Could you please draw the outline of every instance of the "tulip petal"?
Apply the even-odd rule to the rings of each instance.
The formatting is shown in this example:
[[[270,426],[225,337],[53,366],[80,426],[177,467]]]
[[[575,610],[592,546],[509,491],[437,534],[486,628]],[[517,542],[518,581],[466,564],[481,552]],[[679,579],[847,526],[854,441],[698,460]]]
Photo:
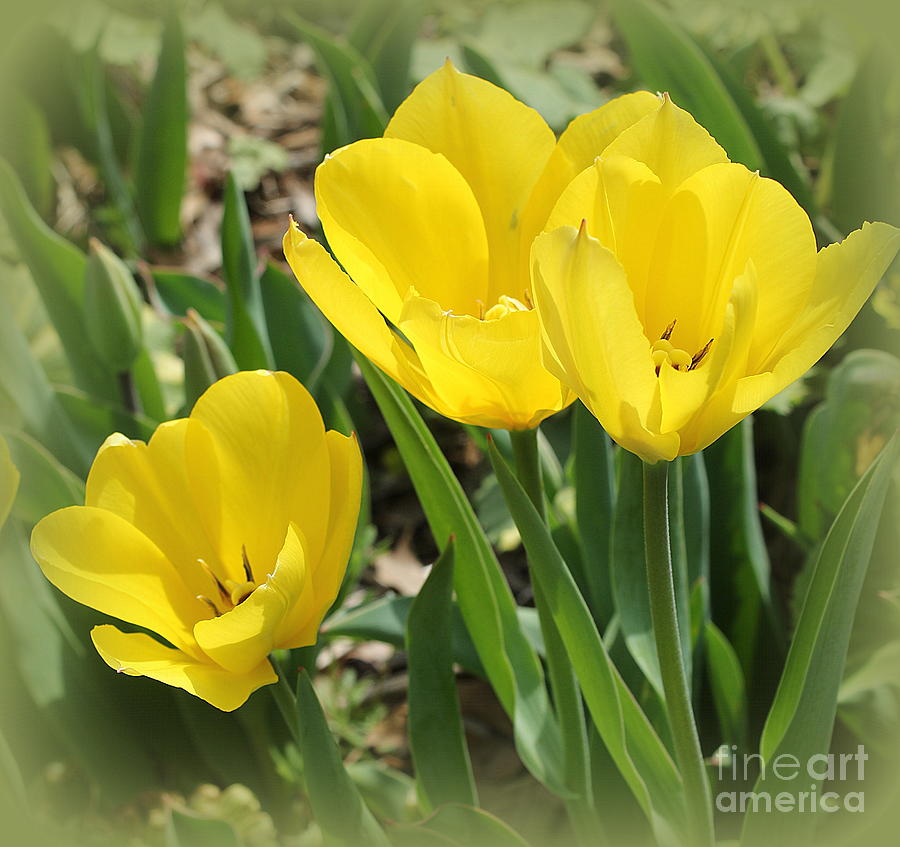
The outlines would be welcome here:
[[[448,415],[460,421],[498,428],[529,429],[572,400],[560,383],[542,365],[539,321],[534,310],[510,311],[498,318],[482,320],[466,315],[461,316],[448,313],[434,302],[422,297],[412,297],[405,304],[399,327],[414,345],[426,372],[434,384],[441,386],[441,397]]]
[[[184,447],[189,418],[161,424],[147,444],[129,439],[120,434],[111,435],[100,448],[89,473],[86,490],[86,505],[101,508],[119,515],[153,541],[179,572],[193,593],[213,596],[216,590],[214,581],[196,560],[203,559],[222,580],[228,575],[218,560],[218,551],[205,535],[185,472]]]
[[[294,221],[284,238],[284,253],[297,279],[325,316],[347,340],[378,367],[424,403],[438,409],[438,401],[414,351],[389,328],[383,316],[363,292],[338,266],[321,245],[301,232]]]
[[[708,165],[729,161],[727,155],[703,127],[699,125],[689,113],[673,104],[668,95],[664,95],[661,103],[657,109],[639,120],[616,137],[602,153],[606,157],[620,155],[643,162],[657,175],[662,183],[671,193],[688,177]]]
[[[622,268],[612,253],[582,228],[561,227],[536,238],[533,248],[533,284],[542,326],[546,366],[574,390],[615,441],[649,461],[674,458],[678,451],[678,434],[659,434],[660,405],[658,388],[648,341],[635,310],[633,296]]]
[[[316,171],[315,184],[318,213],[331,248],[350,276],[390,320],[396,322],[401,302],[411,287],[427,293],[447,308],[473,313],[477,308],[477,301],[489,298],[487,281],[488,249],[481,213],[469,185],[445,157],[416,144],[393,138],[359,140],[331,154]]]
[[[618,96],[594,110],[575,118],[561,135],[532,193],[522,228],[523,241],[527,240],[526,251],[534,237],[545,228],[549,230],[561,225],[578,225],[581,220],[560,222],[552,226],[548,218],[558,198],[577,175],[592,165],[594,161],[620,133],[648,114],[657,110],[660,104],[659,97],[645,90]]]
[[[188,430],[186,456],[188,471],[208,537],[218,540],[219,556],[233,581],[244,582],[243,552],[245,551],[256,580],[272,569],[283,545],[288,524],[294,520],[305,534],[308,558],[316,560],[324,545],[330,497],[330,476],[324,426],[315,401],[302,385],[287,374],[260,371],[236,373],[214,384],[198,400],[191,415],[192,427]]]
[[[519,230],[532,191],[556,144],[554,135],[541,116],[502,89],[482,79],[460,72],[449,62],[423,80],[397,110],[385,132],[385,137],[403,139],[445,156],[470,186],[481,210],[490,251],[490,290],[484,302],[492,306],[502,294],[519,297],[527,283],[529,238],[523,249],[520,243]],[[416,285],[418,291],[447,308],[452,306],[423,285]]]
[[[277,634],[287,616],[301,600],[305,585],[309,579],[303,540],[296,526],[292,524],[289,528],[273,572],[241,603],[221,616],[198,622],[194,628],[194,636],[199,646],[210,659],[231,673],[246,674],[259,665],[277,645]]]
[[[652,338],[677,319],[671,341],[689,353],[701,348],[709,338],[718,336],[734,280],[752,259],[757,279],[760,316],[750,358],[751,363],[770,351],[775,341],[793,321],[808,296],[815,272],[816,256],[815,237],[808,216],[781,185],[738,164],[724,163],[704,168],[687,179],[671,199],[660,226],[648,275],[653,282],[653,297],[646,302],[645,325]]]
[[[806,372],[832,346],[848,327],[900,250],[900,230],[885,223],[865,223],[862,228],[851,233],[842,242],[830,245],[818,253],[815,277],[807,304],[780,340],[764,365],[768,370],[740,379],[734,401],[733,412],[741,417],[755,410]]]
[[[172,565],[150,539],[117,514],[89,506],[75,506],[56,511],[39,522],[32,533],[31,546],[32,554],[51,583],[75,601],[122,620],[154,631],[177,647],[195,655],[196,650],[191,633],[194,622],[211,614],[209,610],[190,590]]]
[[[289,648],[315,643],[322,620],[336,598],[345,574],[353,543],[358,519],[363,477],[362,458],[356,437],[346,437],[335,431],[329,431],[326,435],[331,461],[332,483],[332,496],[326,546],[319,561],[311,568],[306,587],[309,591],[309,602],[304,594],[285,618],[276,638],[276,647]]]
[[[596,238],[613,253],[627,271],[628,282],[634,294],[636,310],[639,316],[644,316],[649,267],[653,252],[647,245],[653,245],[664,208],[665,192],[656,175],[643,163],[620,156],[603,156],[575,177],[560,197],[547,223],[547,231],[563,226],[579,226],[582,220],[586,220],[588,233]]]
[[[124,633],[109,624],[92,629],[91,637],[96,649],[105,662],[116,671],[132,676],[145,676],[189,692],[223,711],[232,711],[241,706],[256,689],[277,681],[277,676],[268,660],[264,660],[247,674],[237,675],[224,670],[216,665],[196,660],[182,652],[163,645],[144,633]]]

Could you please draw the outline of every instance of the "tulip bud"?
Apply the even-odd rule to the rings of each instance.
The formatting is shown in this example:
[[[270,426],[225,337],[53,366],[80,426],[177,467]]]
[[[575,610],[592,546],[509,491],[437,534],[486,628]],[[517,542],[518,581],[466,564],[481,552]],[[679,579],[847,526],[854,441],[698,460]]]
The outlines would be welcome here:
[[[85,274],[85,322],[91,343],[106,365],[118,374],[129,371],[143,347],[143,334],[141,318],[142,303],[134,278],[125,263],[96,239],[91,239],[90,253]]]
[[[186,330],[182,355],[185,367],[184,384],[187,405],[191,407],[209,386],[226,376],[237,372],[237,366],[231,352],[219,333],[193,309],[188,309],[184,323]]]

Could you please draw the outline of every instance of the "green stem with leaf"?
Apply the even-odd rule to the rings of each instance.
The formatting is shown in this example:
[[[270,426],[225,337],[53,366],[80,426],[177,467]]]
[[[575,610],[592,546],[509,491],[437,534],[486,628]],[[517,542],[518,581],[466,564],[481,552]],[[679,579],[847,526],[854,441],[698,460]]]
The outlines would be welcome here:
[[[714,842],[711,795],[693,712],[679,630],[671,556],[667,483],[669,462],[660,462],[653,465],[645,463],[643,467],[644,489],[643,509],[646,565],[652,623],[676,760],[684,783],[688,806],[688,829],[691,847],[710,847]]]
[[[562,736],[567,784],[574,796],[564,800],[573,828],[583,845],[596,845],[601,834],[600,826],[593,803],[585,714],[578,681],[559,632],[538,582],[532,575],[532,585],[545,647],[545,656],[556,710]],[[509,432],[518,478],[545,524],[547,520],[542,473],[537,439],[538,429]]]

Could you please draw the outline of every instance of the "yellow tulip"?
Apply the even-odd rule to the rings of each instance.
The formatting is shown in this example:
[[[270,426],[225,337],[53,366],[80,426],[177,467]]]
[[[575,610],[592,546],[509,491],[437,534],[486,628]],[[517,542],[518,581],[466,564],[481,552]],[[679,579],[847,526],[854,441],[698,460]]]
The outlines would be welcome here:
[[[134,676],[146,676],[185,690],[227,712],[240,706],[254,690],[278,679],[267,657],[272,650],[314,644],[320,622],[338,592],[351,547],[360,504],[362,462],[356,440],[326,429],[310,394],[287,373],[240,372],[213,385],[200,397],[189,417],[160,425],[147,444],[113,434],[100,449],[87,480],[86,505],[57,510],[34,528],[31,551],[48,579],[71,599],[159,635],[121,631],[113,625],[96,626],[90,635],[99,654],[115,670]]]
[[[900,248],[900,231],[884,223],[871,223],[818,253],[809,217],[781,185],[728,160],[724,151],[692,117],[663,96],[654,110],[622,132],[562,193],[532,251],[534,296],[543,329],[545,365],[580,397],[615,441],[647,461],[667,460],[701,450],[808,370],[840,338]]]
[[[359,141],[331,154],[317,170],[315,184],[318,213],[328,242],[344,271],[293,223],[284,240],[284,252],[297,278],[333,325],[365,355],[419,399],[446,416],[469,424],[527,430],[572,401],[572,394],[542,366],[539,322],[531,304],[528,251],[562,190],[620,131],[656,108],[656,98],[647,92],[625,95],[573,121],[558,141],[539,114],[491,83],[457,71],[450,62],[424,80],[399,107],[382,138]]]

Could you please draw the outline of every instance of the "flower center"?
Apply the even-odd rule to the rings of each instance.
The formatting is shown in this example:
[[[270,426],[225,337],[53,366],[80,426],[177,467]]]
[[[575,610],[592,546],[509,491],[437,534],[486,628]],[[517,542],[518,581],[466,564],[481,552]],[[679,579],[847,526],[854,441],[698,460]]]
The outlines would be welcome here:
[[[197,560],[203,569],[213,581],[217,590],[217,596],[215,600],[205,595],[197,595],[197,599],[205,603],[217,617],[233,609],[245,601],[257,587],[245,546],[242,549],[242,562],[246,580],[240,583],[230,579],[220,580],[203,558]]]
[[[692,355],[671,343],[670,339],[677,320],[673,320],[666,328],[659,339],[652,344],[651,353],[657,377],[662,366],[667,361],[677,371],[690,371],[696,369],[704,359],[712,346],[714,339],[710,338],[708,342],[698,351]]]
[[[526,288],[523,293],[523,301],[507,295],[500,295],[496,304],[486,311],[482,301],[477,301],[479,309],[479,319],[483,321],[488,320],[497,320],[513,312],[520,311],[529,311],[534,307],[528,289]]]

